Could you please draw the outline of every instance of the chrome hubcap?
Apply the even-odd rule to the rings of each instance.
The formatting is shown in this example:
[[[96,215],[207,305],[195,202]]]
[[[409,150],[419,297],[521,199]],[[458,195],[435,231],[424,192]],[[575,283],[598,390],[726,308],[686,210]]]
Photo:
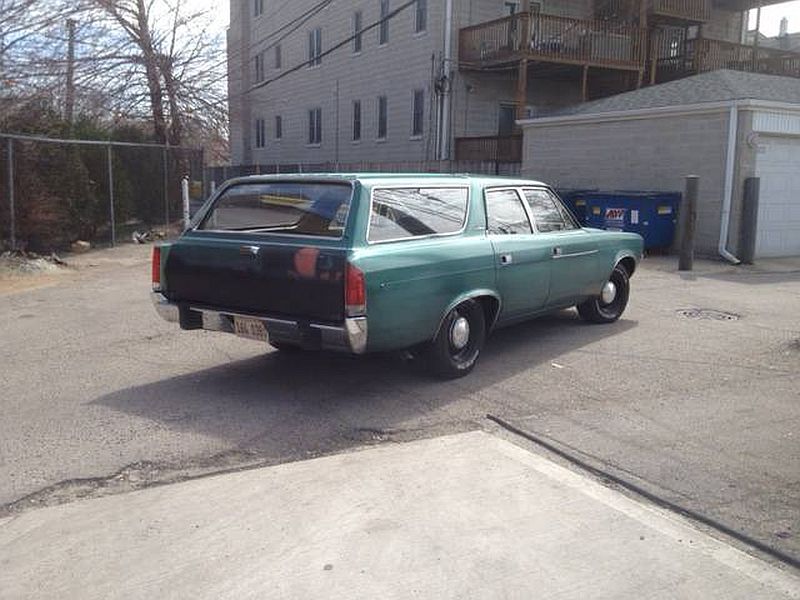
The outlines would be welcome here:
[[[616,297],[617,293],[617,288],[615,284],[611,281],[607,281],[604,285],[601,294],[601,299],[604,304],[611,304]]]
[[[457,350],[463,349],[467,344],[469,340],[470,329],[468,320],[463,316],[458,318],[451,324],[450,335],[450,341],[452,346]]]

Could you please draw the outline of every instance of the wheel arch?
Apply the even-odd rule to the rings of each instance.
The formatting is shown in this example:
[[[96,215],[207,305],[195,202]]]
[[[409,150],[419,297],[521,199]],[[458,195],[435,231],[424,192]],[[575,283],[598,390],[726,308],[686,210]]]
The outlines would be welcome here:
[[[638,265],[636,257],[631,252],[619,252],[616,257],[612,269],[619,265],[624,267],[630,278],[634,273]]]
[[[451,301],[441,315],[437,326],[430,339],[435,339],[439,332],[446,317],[455,307],[468,300],[475,300],[480,304],[483,310],[486,324],[486,329],[487,333],[491,331],[500,313],[501,299],[499,295],[496,291],[489,289],[479,289],[466,292],[461,294]]]

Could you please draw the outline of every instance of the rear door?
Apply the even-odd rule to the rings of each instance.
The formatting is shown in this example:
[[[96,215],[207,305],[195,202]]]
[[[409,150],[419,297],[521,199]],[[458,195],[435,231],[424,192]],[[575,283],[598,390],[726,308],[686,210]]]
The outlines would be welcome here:
[[[487,234],[493,246],[497,285],[502,300],[500,320],[508,320],[534,313],[545,305],[548,296],[551,264],[550,245],[533,232],[530,220],[518,191],[512,188],[490,189],[485,192],[487,223]]]
[[[184,235],[170,250],[166,265],[167,296],[173,301],[240,312],[326,321],[341,321],[344,317],[344,275],[346,260],[343,234],[353,189],[349,184],[295,181],[291,182],[262,181],[240,183],[223,192],[195,229]]]
[[[552,268],[550,275],[550,290],[547,304],[553,306],[564,305],[590,295],[599,293],[603,278],[598,264],[599,250],[596,237],[579,227],[572,216],[563,206],[557,196],[545,188],[523,188],[522,192],[534,222],[534,226],[543,245],[547,248]]]

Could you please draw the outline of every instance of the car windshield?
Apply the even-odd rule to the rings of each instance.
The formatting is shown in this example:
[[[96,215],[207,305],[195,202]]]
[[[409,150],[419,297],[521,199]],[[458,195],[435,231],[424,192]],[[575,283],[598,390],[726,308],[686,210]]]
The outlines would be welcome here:
[[[349,184],[296,182],[264,182],[237,184],[227,189],[215,202],[211,210],[200,223],[199,230],[227,230],[335,237],[342,236],[352,196],[352,188]]]

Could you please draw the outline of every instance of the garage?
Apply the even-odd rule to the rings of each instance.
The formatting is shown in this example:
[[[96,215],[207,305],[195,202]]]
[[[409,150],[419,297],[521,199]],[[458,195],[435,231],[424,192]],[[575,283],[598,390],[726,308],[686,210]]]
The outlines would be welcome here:
[[[545,181],[562,190],[645,190],[663,192],[683,192],[686,175],[696,175],[700,179],[695,245],[697,254],[738,263],[749,223],[743,223],[745,180],[760,177],[760,191],[755,258],[800,256],[800,78],[795,78],[727,70],[718,70],[574,106],[546,116],[519,122],[523,129],[523,176]]]
[[[800,255],[800,137],[778,136],[764,136],[760,138],[756,162],[756,174],[760,179],[759,225],[756,241],[756,257],[769,257],[794,256]]]

